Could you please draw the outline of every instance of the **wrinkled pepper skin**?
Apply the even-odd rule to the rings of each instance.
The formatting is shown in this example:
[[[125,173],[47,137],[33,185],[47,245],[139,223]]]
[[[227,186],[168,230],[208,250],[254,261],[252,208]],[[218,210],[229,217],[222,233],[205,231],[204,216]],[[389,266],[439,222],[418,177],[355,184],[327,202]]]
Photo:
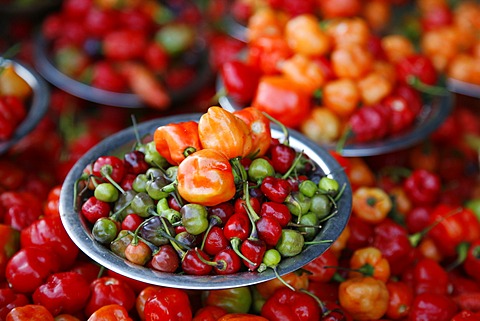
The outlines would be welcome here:
[[[234,112],[233,114],[245,122],[249,128],[252,139],[252,150],[249,156],[252,157],[260,157],[266,154],[271,144],[272,139],[271,134],[270,122],[264,114],[259,110],[252,107],[248,107]]]
[[[237,157],[246,157],[252,152],[252,139],[250,135],[250,130],[245,122],[228,111],[220,107],[212,106],[201,117],[198,123],[198,129],[201,145],[206,149],[215,149],[222,152],[229,160]]]
[[[189,154],[195,151],[202,149],[202,147],[198,133],[198,123],[194,121],[187,121],[185,122],[168,124],[157,128],[154,133],[154,140],[156,148],[160,155],[164,157],[171,165],[179,165],[185,158]]]
[[[236,192],[234,178],[231,165],[225,155],[216,150],[210,149],[203,149],[186,158],[178,167],[177,178],[178,184],[177,188],[179,193],[186,201],[206,206],[213,206],[232,199]]]

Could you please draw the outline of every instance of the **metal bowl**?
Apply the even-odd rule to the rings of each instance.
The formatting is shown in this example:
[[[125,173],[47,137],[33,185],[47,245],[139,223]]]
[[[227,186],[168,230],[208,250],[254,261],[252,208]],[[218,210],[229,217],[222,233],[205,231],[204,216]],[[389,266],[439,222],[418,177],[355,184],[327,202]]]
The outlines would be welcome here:
[[[16,73],[27,82],[32,89],[32,95],[27,106],[27,114],[25,118],[17,127],[12,137],[6,141],[0,141],[0,154],[2,154],[9,150],[14,144],[33,130],[45,114],[48,108],[50,100],[50,92],[47,84],[39,74],[31,68],[17,61],[6,59],[2,59],[0,62],[0,66],[13,65]]]
[[[48,48],[48,42],[39,32],[35,37],[34,64],[39,73],[49,82],[55,86],[72,95],[88,101],[104,105],[128,108],[145,108],[146,106],[139,96],[133,93],[121,93],[109,91],[91,86],[76,80],[62,73],[55,65],[51,59]],[[181,102],[200,90],[208,81],[212,76],[212,72],[208,60],[208,52],[206,48],[200,49],[200,55],[197,70],[196,68],[197,75],[193,82],[181,89],[170,92],[171,103],[173,104]]]
[[[221,289],[252,285],[275,278],[274,272],[270,269],[264,272],[243,272],[230,275],[219,275],[199,276],[165,273],[131,263],[115,254],[107,248],[94,240],[91,231],[83,217],[74,207],[74,188],[76,181],[81,175],[85,167],[102,155],[121,155],[130,149],[135,141],[135,133],[133,128],[128,128],[106,139],[86,153],[73,167],[65,179],[60,196],[60,213],[63,224],[68,234],[81,250],[98,263],[111,270],[127,277],[155,285],[188,289]],[[341,185],[346,184],[345,192],[338,202],[338,213],[327,221],[314,240],[336,240],[344,229],[350,216],[352,191],[343,169],[328,152],[295,131],[291,131],[290,145],[298,150],[302,150],[318,165],[321,172],[337,180]],[[282,275],[297,270],[323,253],[332,243],[320,243],[307,246],[300,254],[294,257],[283,259],[278,268],[278,272]],[[157,127],[168,124],[190,120],[198,120],[202,114],[184,114],[152,120],[139,125],[137,129],[140,136],[152,134]],[[279,128],[275,127],[272,130],[272,136],[281,138],[283,134]]]
[[[387,137],[384,139],[376,141],[361,143],[347,142],[340,152],[344,157],[360,157],[380,155],[408,148],[423,140],[431,134],[446,120],[453,108],[454,104],[454,97],[450,94],[442,96],[431,97],[431,101],[423,105],[420,113],[417,117],[413,125],[407,130],[399,134]],[[219,104],[225,109],[231,111],[239,110],[244,107],[227,95],[219,98]],[[336,144],[324,144],[323,147],[332,150],[336,150]],[[218,76],[217,81],[217,91],[223,87],[222,79]]]
[[[446,82],[446,83],[448,90],[454,93],[463,95],[475,98],[480,98],[480,85],[475,84],[466,82],[451,78],[448,78]]]

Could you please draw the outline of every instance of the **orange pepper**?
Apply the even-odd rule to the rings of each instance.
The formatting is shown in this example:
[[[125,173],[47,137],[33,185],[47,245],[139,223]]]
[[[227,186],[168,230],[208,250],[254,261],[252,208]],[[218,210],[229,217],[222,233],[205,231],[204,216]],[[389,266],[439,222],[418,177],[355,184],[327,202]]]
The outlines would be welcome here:
[[[375,186],[376,182],[375,174],[373,172],[369,167],[365,161],[365,160],[359,157],[349,158],[349,165],[347,173],[350,182],[353,190],[354,190],[360,187],[367,187],[365,186],[371,187]]]
[[[320,21],[312,14],[301,14],[289,20],[285,27],[285,36],[291,49],[295,52],[309,56],[318,56],[326,54],[329,50],[331,45],[329,36],[323,31],[320,25]]]
[[[303,289],[308,289],[309,280],[308,273],[304,273],[299,271],[295,271],[286,274],[281,277],[287,283],[293,287],[298,290]],[[276,290],[285,286],[278,278],[274,278],[274,279],[264,282],[255,285],[255,288],[258,292],[263,298],[268,299]]]
[[[269,320],[263,317],[251,314],[239,313],[235,313],[231,314],[228,314],[223,316],[216,321],[263,321],[267,321]]]
[[[342,123],[338,115],[329,109],[325,107],[316,106],[312,110],[309,116],[304,120],[300,126],[300,129],[303,134],[312,140],[319,144],[326,144],[335,142],[340,136]]]
[[[180,196],[189,202],[199,204],[206,206],[213,206],[231,200],[235,194],[236,190],[232,168],[227,157],[217,149],[203,149],[189,156],[178,166],[177,179],[178,184],[177,188]]]
[[[62,315],[58,315],[55,317],[55,321],[80,321],[80,319],[76,317],[69,314],[60,314]]]
[[[250,134],[252,139],[252,149],[251,156],[259,157],[265,155],[271,143],[271,135],[270,122],[264,114],[259,110],[252,107],[248,107],[232,113],[246,123],[250,130]]]
[[[189,154],[202,149],[198,132],[198,123],[194,121],[185,121],[187,122],[173,123],[158,127],[154,133],[154,140],[157,151],[172,165],[179,165],[185,158]]]
[[[376,187],[360,187],[353,193],[352,200],[352,214],[371,224],[377,224],[385,219],[392,208],[392,201],[387,193],[383,189]]]
[[[269,7],[262,7],[255,11],[251,16],[248,21],[246,33],[246,37],[248,42],[250,42],[264,35],[275,35],[282,36],[283,32],[284,26],[288,18],[285,14],[280,11],[277,11]]]
[[[295,128],[299,126],[309,115],[311,106],[310,97],[307,93],[284,76],[262,76],[255,96],[251,106],[267,113],[288,127]]]
[[[280,67],[283,74],[294,83],[300,87],[304,90],[310,95],[314,94],[315,91],[320,89],[325,83],[325,78],[322,71],[321,67],[316,63],[310,59],[306,56],[301,54],[296,54],[283,62]]]
[[[215,149],[221,152],[229,159],[248,156],[252,150],[252,139],[248,125],[241,119],[237,117],[232,113],[220,107],[212,106],[201,117],[198,124],[198,134],[203,148],[210,149]]]
[[[87,321],[133,321],[133,319],[129,317],[128,312],[124,307],[118,304],[109,304],[111,305],[106,305],[102,307],[97,310],[89,317]]]
[[[341,252],[345,249],[349,238],[350,238],[351,234],[351,229],[349,225],[347,225],[336,240],[333,243],[330,247],[330,249],[335,255],[338,259],[341,255]]]
[[[389,293],[386,285],[384,282],[372,277],[355,277],[340,283],[338,296],[340,304],[353,318],[355,320],[376,320],[381,318],[386,313],[389,302]]]
[[[389,279],[390,275],[390,266],[388,261],[383,257],[382,252],[378,249],[374,247],[366,247],[355,250],[350,260],[350,269],[353,269],[349,273],[350,278],[356,277],[364,275],[373,277],[382,281],[385,282]]]
[[[23,100],[25,100],[32,95],[32,89],[28,83],[22,77],[17,74],[13,65],[8,65],[4,67],[0,74],[0,95],[5,96],[15,96]]]
[[[324,86],[323,93],[323,102],[326,107],[334,112],[338,116],[346,118],[353,114],[359,104],[361,98],[360,93],[358,86],[356,82],[350,79],[343,78],[330,81]]]
[[[23,306],[14,308],[8,313],[6,317],[6,321],[22,321],[26,320],[33,321],[54,321],[54,317],[43,305],[33,304],[28,304]]]

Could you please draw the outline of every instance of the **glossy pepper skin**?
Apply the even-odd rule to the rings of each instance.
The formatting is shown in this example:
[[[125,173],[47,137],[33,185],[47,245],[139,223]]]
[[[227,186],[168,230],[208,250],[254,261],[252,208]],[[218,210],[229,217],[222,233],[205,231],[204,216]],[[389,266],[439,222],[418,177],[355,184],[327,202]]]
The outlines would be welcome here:
[[[192,320],[192,316],[191,305],[188,296],[185,291],[173,288],[161,288],[152,296],[146,300],[144,310],[145,320],[179,321],[188,321]]]
[[[260,157],[266,154],[270,146],[272,140],[271,135],[270,122],[264,114],[259,110],[252,107],[248,107],[234,112],[233,114],[237,117],[244,121],[250,129],[250,133],[252,140],[252,150],[249,156]]]
[[[247,157],[252,150],[252,139],[250,135],[250,130],[245,122],[228,111],[220,107],[212,106],[201,117],[198,123],[198,128],[201,145],[206,149],[216,149],[225,155],[229,160],[237,157]]]
[[[123,307],[128,311],[132,309],[135,304],[135,293],[127,284],[120,280],[110,277],[102,277],[93,281],[90,286],[91,288],[91,295],[85,309],[86,315],[91,315],[103,306],[113,304],[117,304]]]
[[[302,292],[292,290],[286,287],[282,287],[275,291],[272,296],[267,299],[261,310],[261,315],[271,321],[317,321],[322,312],[318,303],[314,298],[307,294]]]
[[[157,151],[172,165],[179,165],[184,160],[187,155],[199,150],[202,149],[198,132],[198,123],[194,121],[187,121],[185,122],[168,124],[157,128],[154,133],[154,140]]]
[[[367,247],[355,250],[350,260],[350,268],[353,270],[349,273],[349,277],[361,276],[361,274],[371,276],[381,281],[386,282],[390,276],[390,267],[389,263],[386,258],[384,258],[380,250],[374,247]]]
[[[263,76],[260,80],[256,94],[251,106],[267,113],[288,127],[294,128],[298,127],[301,123],[309,114],[311,106],[310,101],[310,96],[300,88],[292,83],[289,79],[283,76]]]
[[[178,184],[177,188],[179,193],[186,201],[206,206],[213,206],[232,199],[236,191],[235,186],[232,168],[227,157],[219,151],[212,149],[203,149],[186,158],[178,167],[177,178]]]
[[[475,240],[477,241],[472,242],[469,247],[467,253],[467,255],[464,262],[463,263],[463,267],[466,273],[471,277],[478,281],[480,281],[480,240]]]

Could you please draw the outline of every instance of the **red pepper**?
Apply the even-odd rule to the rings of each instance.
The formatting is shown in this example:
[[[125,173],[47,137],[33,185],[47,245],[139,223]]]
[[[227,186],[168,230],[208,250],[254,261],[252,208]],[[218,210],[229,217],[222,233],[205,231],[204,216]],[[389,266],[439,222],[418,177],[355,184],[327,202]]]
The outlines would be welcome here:
[[[25,294],[16,293],[13,289],[6,287],[8,288],[0,288],[0,319],[5,320],[8,313],[14,308],[24,306],[30,303],[29,299]]]
[[[480,316],[480,312],[474,312],[466,310],[463,310],[454,316],[450,321],[475,321],[479,320]]]
[[[472,242],[478,240],[480,237],[480,223],[472,211],[468,209],[442,204],[438,204],[433,210],[430,216],[430,225],[435,225],[428,233],[443,255],[448,256],[454,256],[457,252],[457,246],[463,242]]]
[[[406,57],[397,62],[396,66],[397,76],[400,81],[406,84],[411,84],[415,78],[424,84],[431,85],[436,84],[437,80],[437,73],[435,68],[431,60],[427,56],[420,54],[414,54]]]
[[[382,105],[376,104],[377,105],[364,106],[357,110],[349,119],[349,124],[355,141],[360,142],[367,142],[380,139],[386,136],[389,131],[389,125],[390,121],[389,110]]]
[[[452,317],[456,314],[457,310],[457,306],[451,298],[445,294],[423,293],[416,296],[412,302],[411,311],[408,317],[407,321],[423,320],[450,321]]]
[[[227,314],[227,312],[222,307],[216,306],[208,305],[201,308],[197,311],[196,312],[192,321],[216,321],[221,317]]]
[[[390,134],[395,134],[401,132],[406,129],[410,127],[415,119],[416,115],[410,107],[405,99],[399,96],[392,96],[392,95],[385,98],[382,103],[389,111],[390,119],[389,126],[390,126],[389,131]]]
[[[54,321],[54,317],[44,306],[37,304],[27,304],[23,306],[16,307],[9,312],[6,317],[6,321],[19,321],[23,320],[36,321]]]
[[[261,74],[259,70],[248,64],[243,61],[237,60],[233,60],[223,64],[221,67],[220,72],[226,92],[230,96],[241,104],[249,104],[253,98],[258,85]]]
[[[243,263],[247,266],[250,271],[255,271],[259,267],[263,260],[264,255],[266,251],[266,245],[264,241],[259,239],[247,238],[249,239],[244,240],[240,246],[240,250],[244,257],[248,259],[250,262],[243,260]]]
[[[93,281],[90,285],[91,291],[91,295],[85,308],[85,313],[89,316],[103,306],[113,304],[117,304],[123,307],[128,311],[134,307],[135,303],[135,293],[127,284],[122,281],[112,277],[102,277]]]
[[[294,128],[298,127],[301,123],[309,114],[311,107],[310,96],[284,76],[263,76],[260,80],[256,94],[252,103],[252,106],[268,114],[288,127]]]
[[[192,320],[192,313],[189,298],[185,291],[173,288],[163,288],[159,290],[152,296],[146,300],[145,305],[144,314],[146,320],[179,321],[188,321]]]
[[[303,267],[302,269],[309,271],[311,274],[308,275],[309,280],[321,282],[326,282],[330,281],[336,272],[336,268],[330,268],[339,265],[338,259],[335,255],[331,250],[328,250]]]
[[[13,191],[8,191],[0,194],[0,207],[6,208],[6,212],[3,215],[3,223],[12,227],[18,230],[23,230],[36,221],[42,214],[42,208],[43,208],[41,199],[31,192]]]
[[[262,181],[261,186],[261,190],[268,199],[274,202],[283,203],[288,195],[289,195],[291,191],[291,187],[287,180],[270,176],[268,176]]]
[[[441,182],[439,176],[436,174],[423,169],[416,169],[404,180],[403,187],[407,195],[414,205],[430,205],[435,203],[438,199],[441,187]]]
[[[50,275],[45,284],[38,287],[33,294],[33,302],[44,306],[55,316],[62,313],[66,313],[73,314],[82,311],[86,304],[91,292],[89,285],[83,276],[75,272],[61,272]]]
[[[147,46],[147,38],[145,33],[141,30],[126,29],[122,30],[114,30],[106,35],[103,40],[103,53],[106,58],[114,60],[129,60],[139,58],[141,58]]]
[[[171,165],[178,165],[189,155],[201,149],[202,149],[198,132],[198,123],[194,121],[187,121],[185,122],[168,124],[157,128],[154,133],[154,140],[156,148],[160,155],[164,157]]]
[[[305,293],[298,291],[294,291],[286,287],[283,287],[276,290],[265,302],[261,310],[261,315],[271,321],[317,321],[322,312],[318,302],[311,296]]]
[[[429,293],[446,295],[448,292],[448,288],[449,282],[448,275],[444,268],[438,263],[432,259],[428,258],[423,258],[413,267],[413,275],[414,291],[417,296],[423,293]]]
[[[282,227],[286,227],[291,220],[291,213],[287,206],[284,203],[270,202],[267,201],[262,203],[261,207],[260,216],[264,217],[273,217],[279,222]]]
[[[388,308],[386,312],[386,316],[394,320],[397,320],[408,316],[414,296],[411,287],[405,283],[400,281],[388,281],[386,284],[389,294],[389,301]]]
[[[288,45],[287,41],[282,35],[263,35],[248,43],[247,63],[257,69],[261,70],[262,74],[269,75],[279,74],[279,64],[292,55],[292,51]]]
[[[133,321],[133,319],[129,317],[128,311],[122,306],[117,304],[110,304],[101,307],[97,310],[89,317],[87,321]]]
[[[467,274],[475,280],[480,281],[480,240],[478,239],[473,241],[468,248],[467,255],[463,263],[463,268]]]

